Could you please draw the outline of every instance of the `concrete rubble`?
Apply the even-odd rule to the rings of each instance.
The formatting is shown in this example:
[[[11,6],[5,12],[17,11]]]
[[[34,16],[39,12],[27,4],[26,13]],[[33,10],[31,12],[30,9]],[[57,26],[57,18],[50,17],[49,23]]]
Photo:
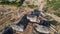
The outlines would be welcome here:
[[[46,18],[46,14],[43,13],[43,9],[46,3],[45,0],[26,0],[24,1],[23,5],[20,7],[18,8],[13,6],[6,5],[6,6],[5,5],[0,5],[0,9],[2,12],[1,12],[1,15],[0,15],[1,17],[0,17],[1,18],[0,21],[1,23],[0,23],[1,25],[0,25],[0,28],[3,26],[5,26],[2,28],[3,32],[0,29],[1,33],[3,33],[4,34],[4,32],[8,31],[10,28],[5,29],[5,31],[3,30],[4,27],[8,26],[12,28],[14,32],[13,32],[14,34],[41,34],[41,33],[44,33],[44,34],[50,34],[50,28],[51,28],[51,26],[47,18]],[[31,9],[27,7],[24,8],[24,7],[22,7],[22,6],[31,5],[31,4],[38,5],[39,8],[37,9],[35,8],[35,9]],[[18,1],[17,0],[10,0],[10,1],[17,1],[18,2],[19,0]],[[58,30],[60,32],[60,30]],[[56,26],[59,27],[59,26]],[[8,11],[10,11],[8,12]],[[4,24],[6,24],[4,25]],[[1,15],[2,15],[2,16]],[[8,24],[8,25],[7,25]],[[51,29],[52,30],[52,29]]]
[[[23,22],[21,21],[22,23],[19,22],[20,25],[18,26],[18,24],[17,25],[13,25],[13,27],[12,27],[15,30],[22,32],[24,31],[24,27],[27,27],[25,25],[27,25],[27,20],[29,20],[29,22],[28,23],[30,22],[33,23],[35,26],[37,26],[36,28],[34,27],[34,29],[36,29],[36,31],[40,32],[40,33],[49,33],[49,30],[50,30],[50,25],[49,25],[49,22],[47,23],[46,22],[42,21],[43,25],[39,25],[39,24],[42,24],[40,23],[41,20],[39,20],[39,23],[37,24],[38,21],[37,21],[37,19],[40,16],[40,14],[39,15],[37,15],[38,14],[38,11],[36,12],[36,14],[34,13],[34,11],[33,12],[34,14],[31,14],[31,15],[27,15],[26,17],[25,16]],[[27,20],[25,18],[27,18]],[[35,22],[36,24],[34,24]],[[24,24],[23,26],[22,24]],[[34,15],[35,14],[35,15]],[[36,17],[35,16],[36,16]],[[25,22],[26,21],[26,22]],[[45,23],[45,24],[44,23]],[[46,26],[45,26],[46,25]]]

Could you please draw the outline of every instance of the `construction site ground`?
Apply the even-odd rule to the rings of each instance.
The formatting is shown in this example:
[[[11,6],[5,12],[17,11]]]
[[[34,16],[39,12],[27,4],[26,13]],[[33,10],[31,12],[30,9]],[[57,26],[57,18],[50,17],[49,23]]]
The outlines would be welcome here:
[[[4,14],[1,16],[1,18],[0,18],[0,34],[2,33],[2,31],[3,31],[4,27],[13,25],[14,23],[18,23],[24,15],[29,13],[35,9],[31,9],[27,7],[24,8],[24,7],[19,7],[19,8],[15,7],[15,6],[9,6],[9,5],[3,6],[3,5],[0,5],[0,11],[2,11],[2,12],[0,12],[0,14]],[[33,24],[32,23],[29,23],[26,28],[23,32],[18,32],[18,31],[16,31],[16,34],[32,34],[33,33]],[[55,20],[57,20],[58,22],[60,22],[59,20],[60,20],[60,17],[58,17],[52,14],[47,14],[53,17]],[[38,10],[42,10],[42,9],[44,6],[42,6],[42,5],[44,5],[46,2],[41,5],[42,7],[41,7],[41,9]],[[55,34],[53,33],[55,31],[51,29],[51,32],[52,34]],[[3,10],[5,10],[3,11]],[[4,12],[4,11],[6,11]],[[59,31],[60,32],[60,30]],[[56,19],[55,18],[56,18]],[[58,27],[59,27],[59,26]],[[60,28],[59,28],[60,29]]]

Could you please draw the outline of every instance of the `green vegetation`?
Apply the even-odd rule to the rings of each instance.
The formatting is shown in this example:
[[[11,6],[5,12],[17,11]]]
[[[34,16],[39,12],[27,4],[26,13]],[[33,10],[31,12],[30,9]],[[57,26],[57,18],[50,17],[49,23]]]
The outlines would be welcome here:
[[[13,5],[18,7],[21,6],[23,4],[24,0],[21,0],[19,2],[16,2],[16,1],[11,1],[10,3],[9,1],[2,0],[2,2],[0,2],[0,4],[3,4],[3,5]],[[1,0],[0,0],[1,1]]]
[[[28,5],[29,8],[37,8],[38,6],[36,4],[36,7],[33,3],[32,5]]]
[[[58,22],[54,20],[50,21],[51,24],[56,26]]]
[[[51,7],[53,7],[54,10],[56,10],[60,8],[60,1],[58,0],[59,1],[53,0],[51,1],[47,0],[47,5]]]
[[[60,8],[59,10],[60,6],[60,0],[55,1],[57,0],[53,0],[51,1],[47,0],[48,12],[51,13],[52,13],[58,16],[59,18],[60,16]]]
[[[56,1],[57,0],[53,0],[51,1],[47,0],[47,4],[48,10],[47,11],[48,13],[52,13],[60,17],[60,9],[59,11],[60,5],[60,0]],[[57,24],[58,26],[58,22],[55,20],[50,21],[51,24],[56,26]]]
[[[60,16],[60,11],[56,11],[54,14],[58,16],[59,18]]]

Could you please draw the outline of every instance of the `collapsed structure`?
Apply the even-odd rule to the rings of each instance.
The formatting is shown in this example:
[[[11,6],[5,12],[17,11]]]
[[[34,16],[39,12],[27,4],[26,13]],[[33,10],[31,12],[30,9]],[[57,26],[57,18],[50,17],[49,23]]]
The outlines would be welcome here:
[[[38,27],[35,27],[35,30],[41,33],[43,33],[48,34],[50,31],[50,25],[48,21],[44,21],[41,23],[40,21],[40,24],[34,24]]]
[[[14,30],[10,27],[5,27],[3,33],[1,34],[14,34],[13,31]]]
[[[24,16],[23,16],[19,23],[13,25],[12,28],[17,31],[23,32],[30,21],[31,22],[35,25],[36,26],[38,27],[34,27],[35,31],[42,33],[49,33],[50,29],[50,23],[49,22],[44,20],[45,19],[40,18],[40,15],[42,18],[42,15],[39,10],[33,10],[35,11],[31,12],[32,13]],[[34,24],[35,22],[37,24]],[[34,22],[34,23],[33,23],[33,22]]]
[[[49,33],[50,29],[50,25],[49,21],[47,21],[41,18],[42,17],[42,13],[41,15],[40,11],[36,10],[33,11],[35,12],[33,12],[27,16],[27,19],[31,21],[32,22],[39,23],[37,24],[33,24],[38,27],[33,28],[35,29],[35,30],[41,33],[47,33],[45,34]],[[41,16],[41,17],[40,18],[40,16]]]
[[[27,15],[27,19],[31,21],[32,22],[39,22],[38,18],[41,14],[40,15],[40,11],[36,10],[33,11],[35,12],[30,12],[32,13]]]
[[[12,28],[17,31],[23,32],[28,24],[29,23],[29,19],[28,21],[25,14],[20,21],[16,24],[12,25]]]

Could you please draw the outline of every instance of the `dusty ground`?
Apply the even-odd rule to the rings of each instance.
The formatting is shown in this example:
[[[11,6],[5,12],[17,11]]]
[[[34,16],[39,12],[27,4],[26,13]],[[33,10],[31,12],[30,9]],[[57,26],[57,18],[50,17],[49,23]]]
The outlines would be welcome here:
[[[28,8],[22,8],[24,7],[20,8],[19,6],[19,8],[12,6],[7,6],[9,5],[5,6],[0,5],[0,10],[7,10],[5,11],[7,12],[3,11],[2,14],[4,12],[3,18],[0,19],[0,31],[1,33],[1,29],[2,31],[5,26],[9,26],[13,24],[19,22],[19,21],[24,15],[25,14],[29,13],[30,11],[34,11],[32,10],[31,9],[27,7]],[[33,26],[32,22],[31,24],[30,22],[24,32],[16,32],[16,34],[32,34]],[[41,6],[39,10],[42,10],[46,3],[46,2],[43,1],[41,4]],[[54,16],[52,15],[55,20],[55,17],[57,21],[58,20],[60,23],[59,19],[60,21],[60,17],[55,16],[57,17]],[[43,2],[44,2],[44,3],[43,4]],[[15,21],[16,21],[17,22],[15,22]],[[59,26],[58,25],[58,27],[59,27]],[[51,32],[52,32],[52,31],[51,30]],[[60,31],[59,30],[59,32],[60,32]]]
[[[4,17],[1,18],[0,20],[0,33],[1,33],[1,31],[4,29],[5,26],[11,26],[12,24],[14,24],[14,23],[18,23],[20,19],[26,14],[29,13],[30,11],[33,11],[27,7],[27,8],[21,7],[21,8],[18,8],[13,6],[9,6],[7,5],[7,6],[0,6],[1,9],[1,12],[4,9],[6,10],[6,12],[4,11],[2,12]],[[27,32],[27,30],[30,31],[30,29],[29,28],[31,28],[31,26],[30,25],[28,25],[24,33],[26,33]],[[9,10],[8,10],[9,9]],[[4,13],[3,12],[4,12]],[[20,34],[20,33],[19,33]]]
[[[24,7],[20,8],[21,7],[18,8],[14,6],[4,5],[5,6],[1,5],[0,6],[0,10],[4,12],[1,12],[3,15],[1,19],[0,20],[0,31],[4,29],[3,28],[6,26],[9,26],[15,23],[17,23],[24,15],[25,14],[29,13],[31,10],[28,8],[22,8]],[[20,33],[17,34],[32,34],[33,27],[31,23],[29,23],[27,27],[23,33],[20,32]],[[39,8],[41,8],[40,11],[43,7],[44,3],[42,5],[41,3],[42,7]],[[17,22],[15,22],[16,20]]]

